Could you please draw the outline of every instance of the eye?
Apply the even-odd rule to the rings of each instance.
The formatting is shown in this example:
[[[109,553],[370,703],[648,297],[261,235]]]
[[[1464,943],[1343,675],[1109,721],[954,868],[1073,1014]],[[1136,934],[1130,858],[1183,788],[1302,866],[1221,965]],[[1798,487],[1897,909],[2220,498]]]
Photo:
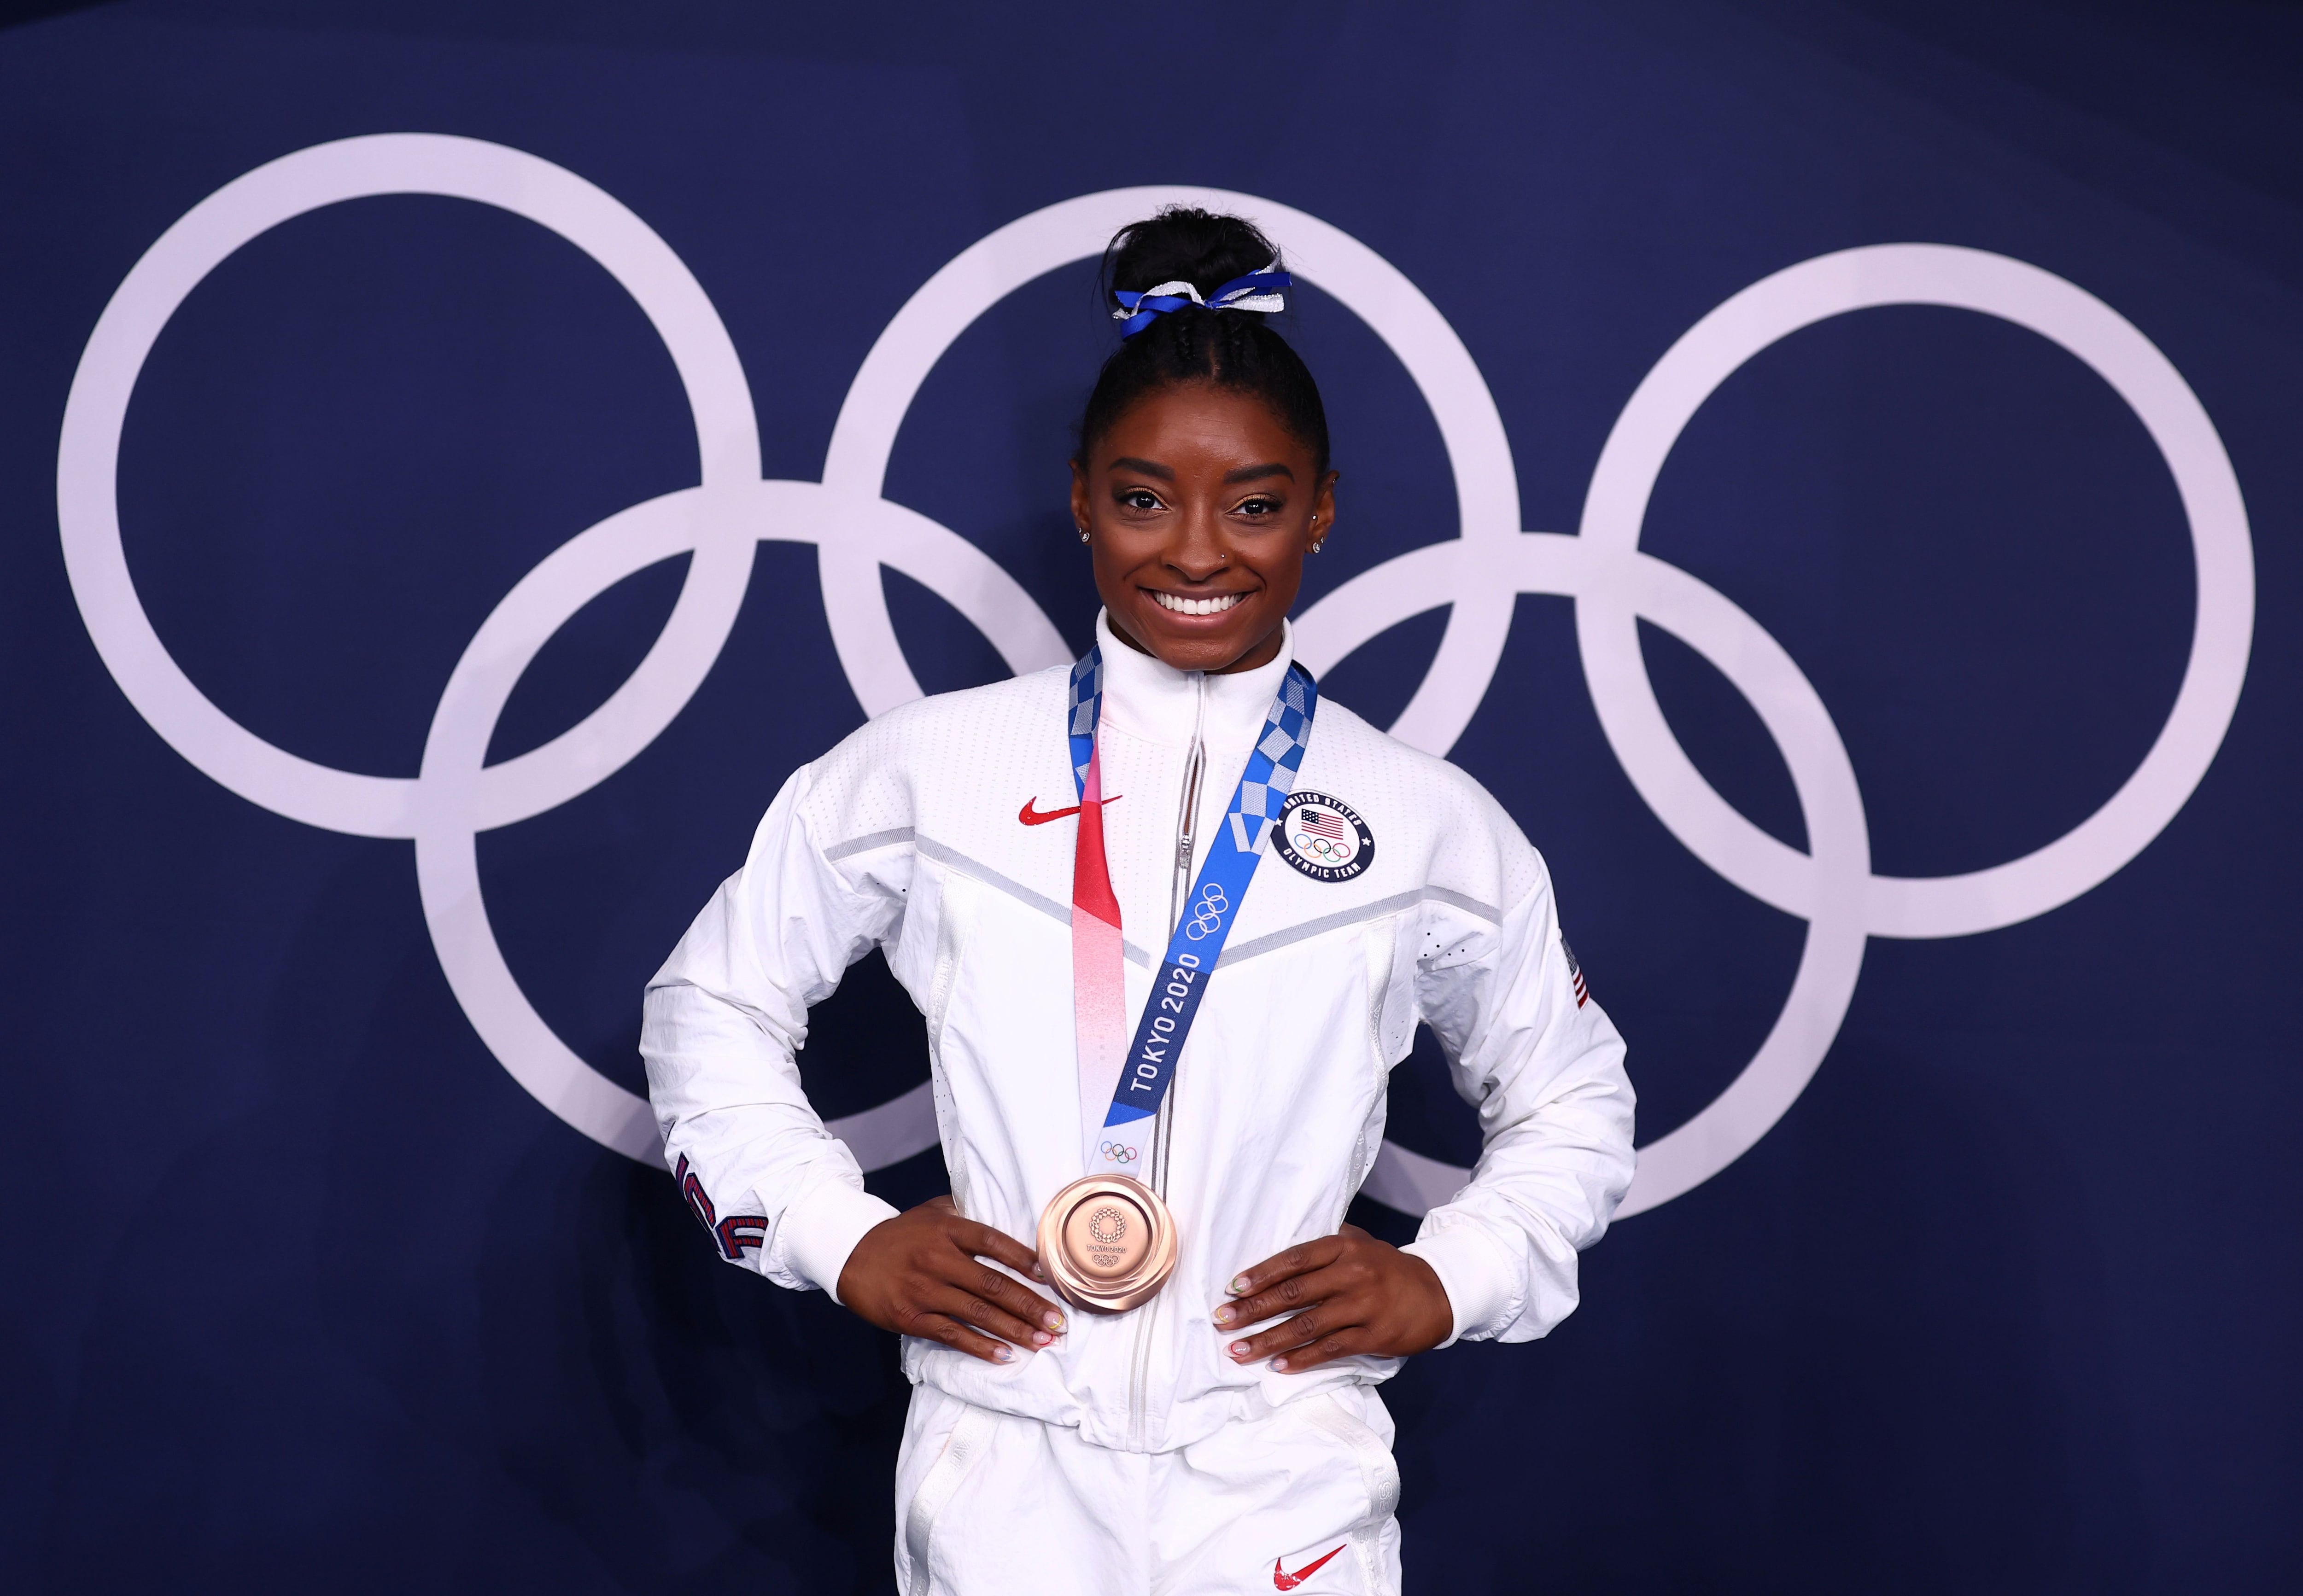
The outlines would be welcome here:
[[[1125,508],[1140,512],[1156,511],[1163,507],[1158,497],[1148,489],[1135,487],[1122,490],[1117,497],[1119,503]]]
[[[1278,514],[1282,508],[1282,502],[1275,498],[1259,495],[1245,500],[1237,507],[1236,513],[1250,518],[1266,518]]]

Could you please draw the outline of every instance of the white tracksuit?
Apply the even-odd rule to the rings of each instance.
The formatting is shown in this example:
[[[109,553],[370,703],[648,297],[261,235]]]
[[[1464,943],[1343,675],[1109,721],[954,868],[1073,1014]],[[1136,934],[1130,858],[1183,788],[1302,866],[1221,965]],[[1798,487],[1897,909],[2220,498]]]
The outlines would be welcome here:
[[[1459,1092],[1478,1108],[1486,1147],[1470,1185],[1429,1215],[1413,1246],[1447,1287],[1456,1338],[1524,1340],[1543,1335],[1576,1305],[1577,1250],[1600,1236],[1632,1174],[1632,1098],[1619,1036],[1573,975],[1543,862],[1504,811],[1464,772],[1392,740],[1335,701],[1321,700],[1295,790],[1329,794],[1359,814],[1374,843],[1369,868],[1348,880],[1316,880],[1267,845],[1166,1100],[1164,1191],[1179,1229],[1177,1270],[1152,1304],[1118,1316],[1074,1312],[1056,1345],[1002,1366],[907,1338],[902,1363],[916,1385],[898,1474],[898,1583],[908,1592],[1396,1592],[1398,1563],[1389,1422],[1374,1389],[1399,1362],[1365,1357],[1295,1376],[1233,1365],[1210,1317],[1240,1269],[1337,1229],[1382,1141],[1388,1075],[1427,1022],[1444,1044]],[[1021,819],[1076,802],[1065,731],[1067,674],[1062,668],[915,702],[874,719],[789,780],[757,829],[747,861],[707,905],[648,989],[642,1046],[668,1161],[697,1183],[730,1254],[785,1287],[832,1289],[856,1240],[895,1211],[864,1190],[856,1163],[806,1103],[793,1061],[814,1004],[875,945],[924,1014],[942,1148],[960,1210],[1031,1245],[1043,1204],[1084,1171],[1067,928],[1076,823]],[[1101,740],[1109,870],[1122,911],[1131,1026],[1170,928],[1185,771],[1195,736],[1207,752],[1193,836],[1213,836],[1290,656],[1232,676],[1178,672],[1119,642],[1099,622],[1106,672]],[[1307,1563],[1348,1546],[1294,1585]]]

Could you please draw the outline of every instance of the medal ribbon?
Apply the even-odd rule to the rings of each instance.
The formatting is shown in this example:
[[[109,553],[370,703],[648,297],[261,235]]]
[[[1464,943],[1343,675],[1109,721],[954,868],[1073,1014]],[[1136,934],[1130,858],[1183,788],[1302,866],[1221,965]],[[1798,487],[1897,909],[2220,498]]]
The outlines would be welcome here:
[[[1109,1099],[1109,1106],[1088,1156],[1090,1173],[1140,1175],[1152,1121],[1162,1105],[1205,989],[1261,860],[1261,843],[1292,790],[1309,738],[1319,692],[1310,673],[1293,662],[1283,677],[1221,825],[1212,836],[1131,1042],[1120,1051],[1125,1016],[1120,914],[1109,875],[1101,811],[1103,801],[1096,740],[1103,684],[1100,645],[1077,662],[1071,674],[1067,727],[1080,806],[1075,863],[1073,930],[1076,1030],[1083,1105]]]

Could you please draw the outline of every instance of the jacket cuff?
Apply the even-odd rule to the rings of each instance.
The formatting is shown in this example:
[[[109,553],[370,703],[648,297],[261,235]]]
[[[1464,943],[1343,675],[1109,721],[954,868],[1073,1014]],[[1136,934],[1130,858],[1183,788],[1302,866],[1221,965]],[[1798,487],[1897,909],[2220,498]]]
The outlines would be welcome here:
[[[1400,1250],[1422,1258],[1438,1275],[1455,1315],[1451,1333],[1443,1347],[1466,1337],[1483,1339],[1496,1334],[1514,1298],[1518,1273],[1497,1246],[1473,1224],[1458,1224],[1425,1232]]]
[[[839,1300],[836,1285],[846,1263],[865,1233],[899,1213],[893,1205],[836,1178],[822,1182],[786,1210],[779,1227],[785,1261],[791,1273]]]

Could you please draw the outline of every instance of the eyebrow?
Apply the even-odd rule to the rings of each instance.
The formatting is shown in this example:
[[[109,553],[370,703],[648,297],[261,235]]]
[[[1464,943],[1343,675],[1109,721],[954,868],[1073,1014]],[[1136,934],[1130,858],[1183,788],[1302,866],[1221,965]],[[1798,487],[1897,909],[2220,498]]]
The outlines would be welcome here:
[[[1276,476],[1283,476],[1294,481],[1293,470],[1284,463],[1274,462],[1241,467],[1227,473],[1222,479],[1225,485],[1235,484]],[[1137,457],[1119,457],[1111,461],[1109,468],[1114,471],[1130,471],[1164,481],[1175,481],[1176,474],[1172,467]]]

